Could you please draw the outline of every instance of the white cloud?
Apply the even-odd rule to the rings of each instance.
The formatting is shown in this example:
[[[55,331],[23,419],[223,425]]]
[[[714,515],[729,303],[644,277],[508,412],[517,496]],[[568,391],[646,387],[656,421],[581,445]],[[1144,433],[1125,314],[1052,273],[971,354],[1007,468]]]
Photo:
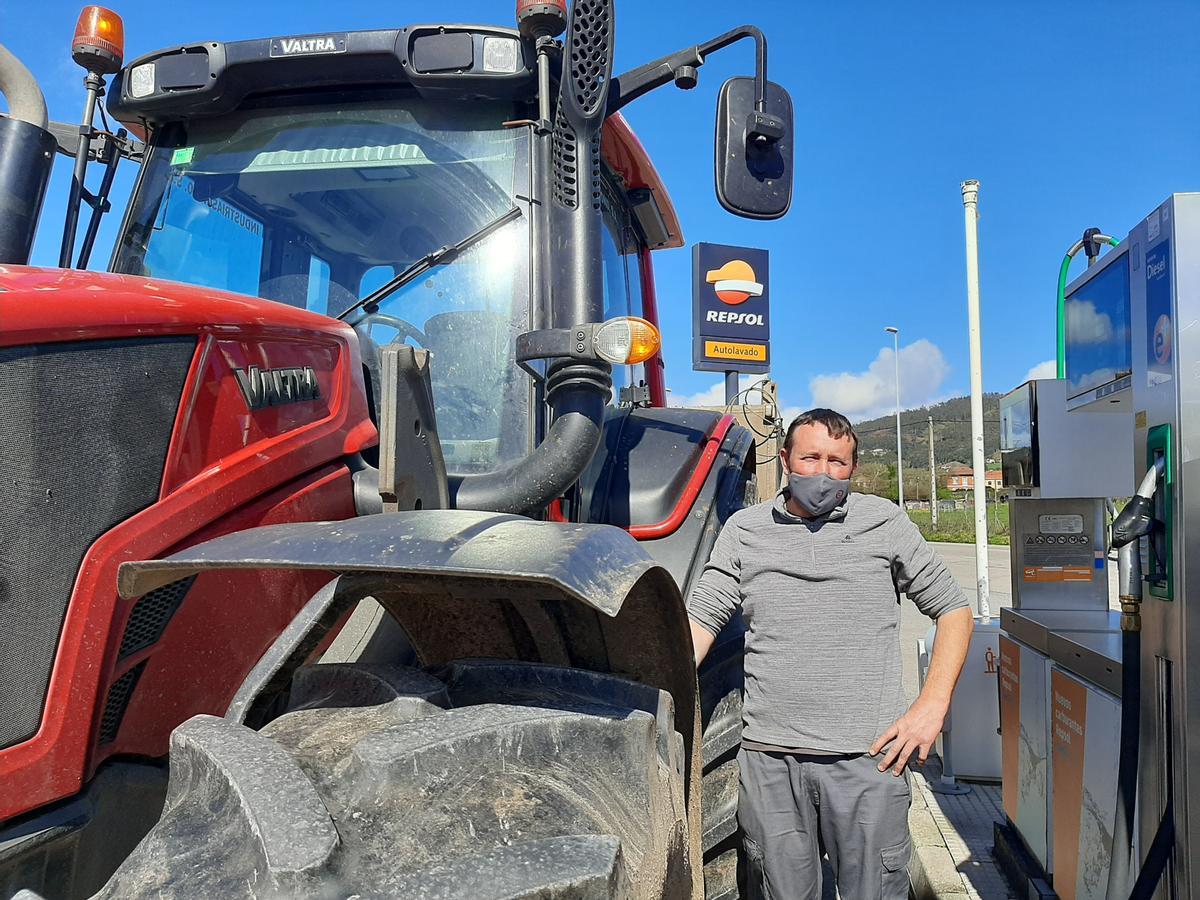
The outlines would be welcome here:
[[[1042,379],[1053,379],[1057,377],[1057,364],[1056,360],[1052,359],[1040,363],[1030,369],[1024,377],[1024,381],[1028,381]]]
[[[832,408],[855,420],[869,419],[893,410],[895,403],[895,357],[893,349],[884,347],[864,372],[846,372],[814,376],[810,382],[812,405]],[[901,405],[906,408],[925,404],[939,398],[939,391],[950,370],[941,350],[928,339],[920,339],[900,349]]]
[[[1067,319],[1067,332],[1071,343],[1086,344],[1099,344],[1111,341],[1114,337],[1114,329],[1112,321],[1108,315],[1097,311],[1092,301],[1072,301],[1066,305]]]
[[[695,394],[678,396],[671,394],[668,398],[668,405],[678,407],[725,407],[725,388],[724,377],[708,388]],[[739,379],[739,390],[744,391],[764,378],[770,376],[740,374]],[[757,391],[745,397],[751,403],[760,402],[761,398]]]

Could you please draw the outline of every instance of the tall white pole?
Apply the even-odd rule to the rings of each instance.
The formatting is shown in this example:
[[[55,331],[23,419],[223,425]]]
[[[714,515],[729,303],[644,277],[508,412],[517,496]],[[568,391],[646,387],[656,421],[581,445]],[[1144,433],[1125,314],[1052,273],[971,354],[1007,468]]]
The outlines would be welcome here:
[[[900,376],[898,337],[899,329],[894,327],[888,327],[884,329],[894,336],[895,391],[896,395],[895,407],[897,450],[898,500],[901,510],[905,509],[904,502],[903,460],[902,455],[901,424]]]
[[[935,532],[938,528],[939,511],[938,507],[934,439],[934,426],[932,414],[928,419],[929,460],[930,478],[930,502],[932,527]]]
[[[974,496],[977,594],[978,598],[977,612],[985,624],[990,620],[984,436],[978,253],[978,201],[979,181],[971,180],[962,183],[961,188],[965,218],[967,288],[969,315],[972,451]]]

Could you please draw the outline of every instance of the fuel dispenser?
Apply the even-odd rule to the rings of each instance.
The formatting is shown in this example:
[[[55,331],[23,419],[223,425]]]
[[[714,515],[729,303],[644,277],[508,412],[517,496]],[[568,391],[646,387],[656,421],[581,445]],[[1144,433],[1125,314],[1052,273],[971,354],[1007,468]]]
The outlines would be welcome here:
[[[1094,882],[1103,895],[1108,873],[1078,863],[1092,854],[1085,848],[1110,844],[1116,797],[1114,777],[1088,780],[1087,772],[1117,771],[1117,750],[1112,738],[1119,728],[1121,685],[1119,614],[1110,609],[1106,496],[1131,493],[1132,467],[1129,414],[1111,400],[1068,411],[1070,389],[1065,379],[1026,382],[1001,401],[1001,447],[1005,481],[1009,489],[1012,608],[1001,609],[1000,674],[1002,797],[1008,824],[997,831],[997,857],[1039,897],[1052,878],[1062,897],[1091,897]],[[1083,891],[1061,890],[1062,883],[1085,881]]]
[[[1190,610],[1187,575],[1200,569],[1200,322],[1200,194],[1173,194],[1106,254],[1089,258],[1089,268],[1064,291],[1061,379],[1028,382],[1007,395],[1001,403],[1001,448],[1010,499],[1013,609],[1001,613],[1000,691],[1005,821],[996,828],[996,855],[1009,877],[1029,895],[1074,898],[1200,898],[1200,813],[1200,662],[1189,658],[1200,644],[1200,611]],[[1117,557],[1117,584],[1110,587],[1113,555]],[[1128,499],[1118,516],[1113,504]]]

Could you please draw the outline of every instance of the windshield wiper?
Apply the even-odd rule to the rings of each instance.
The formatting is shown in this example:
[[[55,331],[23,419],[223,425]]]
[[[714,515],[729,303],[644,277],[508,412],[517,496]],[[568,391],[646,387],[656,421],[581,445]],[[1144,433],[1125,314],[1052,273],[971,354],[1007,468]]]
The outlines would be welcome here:
[[[498,217],[453,245],[447,245],[435,250],[416,260],[379,288],[359,300],[337,316],[338,320],[344,320],[353,312],[361,308],[372,314],[376,311],[380,302],[433,267],[450,262],[500,228],[522,215],[521,208],[514,206]]]

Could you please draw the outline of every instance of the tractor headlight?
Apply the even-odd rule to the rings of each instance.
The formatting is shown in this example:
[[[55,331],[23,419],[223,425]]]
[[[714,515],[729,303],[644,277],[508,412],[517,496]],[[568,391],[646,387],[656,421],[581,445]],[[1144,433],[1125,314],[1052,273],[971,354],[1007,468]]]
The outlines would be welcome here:
[[[129,95],[134,98],[143,98],[153,93],[155,89],[155,64],[151,62],[132,67],[129,77]]]
[[[484,36],[483,41],[483,70],[488,73],[512,74],[519,72],[524,68],[524,64],[520,42],[513,38],[490,36]]]

